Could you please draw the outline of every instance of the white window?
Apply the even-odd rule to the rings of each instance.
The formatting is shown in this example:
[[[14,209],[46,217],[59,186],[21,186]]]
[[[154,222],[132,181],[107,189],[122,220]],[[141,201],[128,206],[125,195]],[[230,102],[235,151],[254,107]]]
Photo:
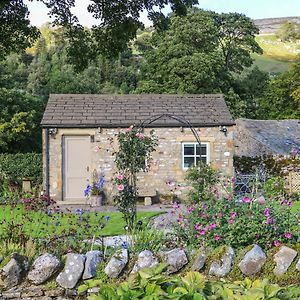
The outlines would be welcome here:
[[[185,170],[192,166],[196,166],[197,164],[200,160],[204,162],[204,163],[208,163],[209,161],[209,143],[205,143],[201,142],[201,149],[198,143],[188,142],[190,143],[182,143],[182,168]],[[200,156],[200,152],[201,154],[201,159]]]

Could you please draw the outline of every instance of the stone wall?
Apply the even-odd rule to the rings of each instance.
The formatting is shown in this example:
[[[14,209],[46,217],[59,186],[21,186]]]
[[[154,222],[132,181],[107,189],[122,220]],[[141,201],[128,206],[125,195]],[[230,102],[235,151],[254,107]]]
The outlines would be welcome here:
[[[139,253],[137,257],[131,255],[127,247],[117,251],[103,263],[103,253],[99,251],[90,251],[85,254],[67,253],[64,266],[59,259],[53,255],[46,253],[38,257],[30,267],[27,258],[16,253],[12,254],[11,258],[0,270],[1,285],[0,299],[24,299],[31,300],[38,299],[42,300],[63,299],[85,299],[88,294],[97,293],[102,286],[84,291],[80,298],[75,298],[78,294],[77,288],[83,280],[94,278],[99,271],[104,272],[108,278],[114,279],[122,276],[122,280],[144,268],[149,268],[153,267],[161,262],[165,264],[164,274],[170,275],[181,271],[185,272],[190,270],[200,272],[215,279],[220,278],[230,278],[231,271],[238,270],[245,277],[258,278],[267,262],[272,266],[267,275],[268,277],[272,274],[281,279],[289,270],[293,276],[293,282],[299,282],[300,276],[300,264],[299,253],[291,247],[281,246],[273,254],[265,253],[259,245],[253,245],[244,250],[243,255],[239,256],[235,249],[224,245],[222,252],[213,258],[208,259],[213,249],[199,249],[195,251],[188,252],[183,248],[177,248],[156,253],[146,250]]]
[[[175,184],[176,188],[175,193],[179,198],[183,198],[187,190],[186,183],[184,182],[185,172],[182,168],[182,142],[196,142],[195,138],[189,129],[176,127],[178,128],[155,128],[155,134],[158,138],[159,144],[156,151],[153,155],[153,160],[150,166],[150,172],[139,174],[139,183],[142,195],[145,191],[152,193],[157,193],[161,195],[167,195],[171,193],[170,188],[166,183],[167,181]],[[62,172],[61,168],[62,162],[62,139],[64,135],[89,135],[94,136],[94,142],[91,142],[90,147],[92,155],[91,168],[91,174],[94,169],[100,174],[104,175],[107,182],[105,188],[106,195],[109,201],[114,193],[114,188],[112,184],[112,179],[116,170],[115,168],[113,152],[118,148],[116,136],[121,129],[105,128],[94,129],[59,129],[55,137],[50,137],[50,195],[57,201],[62,200]],[[234,152],[233,135],[233,126],[227,128],[228,130],[226,135],[218,129],[220,127],[196,128],[202,142],[209,142],[209,155],[211,164],[214,168],[218,169],[224,174],[231,176],[233,175],[233,156]],[[145,129],[145,134],[149,133],[150,129]]]

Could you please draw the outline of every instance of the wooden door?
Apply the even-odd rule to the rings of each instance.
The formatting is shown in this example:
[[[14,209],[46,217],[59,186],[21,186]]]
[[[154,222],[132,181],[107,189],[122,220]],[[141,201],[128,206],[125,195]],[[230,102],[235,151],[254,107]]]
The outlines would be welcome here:
[[[63,200],[74,200],[72,201],[84,200],[84,189],[86,188],[87,182],[90,178],[90,163],[91,161],[90,136],[65,136],[64,139],[64,182],[63,186],[64,186]]]

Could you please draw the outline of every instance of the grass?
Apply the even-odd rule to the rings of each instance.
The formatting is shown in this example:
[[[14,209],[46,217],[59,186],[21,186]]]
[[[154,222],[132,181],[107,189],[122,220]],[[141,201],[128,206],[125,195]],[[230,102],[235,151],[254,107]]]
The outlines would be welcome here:
[[[124,228],[125,223],[120,212],[102,213],[104,212],[84,212],[83,214],[75,213],[56,213],[50,216],[42,212],[29,211],[25,211],[23,206],[20,205],[14,208],[7,205],[0,208],[0,238],[4,232],[8,232],[12,234],[19,234],[21,231],[33,238],[47,238],[67,234],[73,232],[84,237],[90,237],[94,235],[97,237],[103,236],[124,234],[126,232]],[[140,212],[136,215],[138,220],[142,220],[144,224],[149,222],[149,219],[161,213],[159,212]],[[109,220],[105,222],[105,216],[110,216]],[[106,225],[103,229],[101,224],[106,224]]]
[[[279,74],[284,72],[287,71],[292,63],[287,61],[276,60],[275,58],[269,57],[262,55],[252,54],[252,58],[254,59],[254,65],[258,66],[259,68],[260,69],[271,74]]]
[[[264,52],[264,55],[270,57],[274,58],[278,60],[296,62],[294,61],[299,61],[300,51],[300,44],[295,42],[283,42],[278,39],[277,39],[275,35],[260,35],[256,37],[256,40]]]
[[[298,202],[295,202],[291,210],[293,213],[300,213],[300,201],[296,201]]]

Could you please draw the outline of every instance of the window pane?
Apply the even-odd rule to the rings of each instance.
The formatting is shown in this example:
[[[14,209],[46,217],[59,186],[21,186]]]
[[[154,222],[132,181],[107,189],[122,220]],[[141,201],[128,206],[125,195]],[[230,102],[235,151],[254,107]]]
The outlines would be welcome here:
[[[201,155],[206,155],[207,153],[206,145],[201,145]],[[198,144],[196,147],[196,154],[199,155],[200,155],[200,148]]]
[[[201,157],[201,161],[205,163],[207,163],[207,158],[205,157]],[[200,162],[200,157],[196,157],[196,162],[198,165],[199,160]]]
[[[194,158],[192,157],[184,157],[184,168],[188,168],[192,166],[194,166]]]
[[[192,144],[185,144],[184,147],[184,155],[194,155],[194,145]]]

